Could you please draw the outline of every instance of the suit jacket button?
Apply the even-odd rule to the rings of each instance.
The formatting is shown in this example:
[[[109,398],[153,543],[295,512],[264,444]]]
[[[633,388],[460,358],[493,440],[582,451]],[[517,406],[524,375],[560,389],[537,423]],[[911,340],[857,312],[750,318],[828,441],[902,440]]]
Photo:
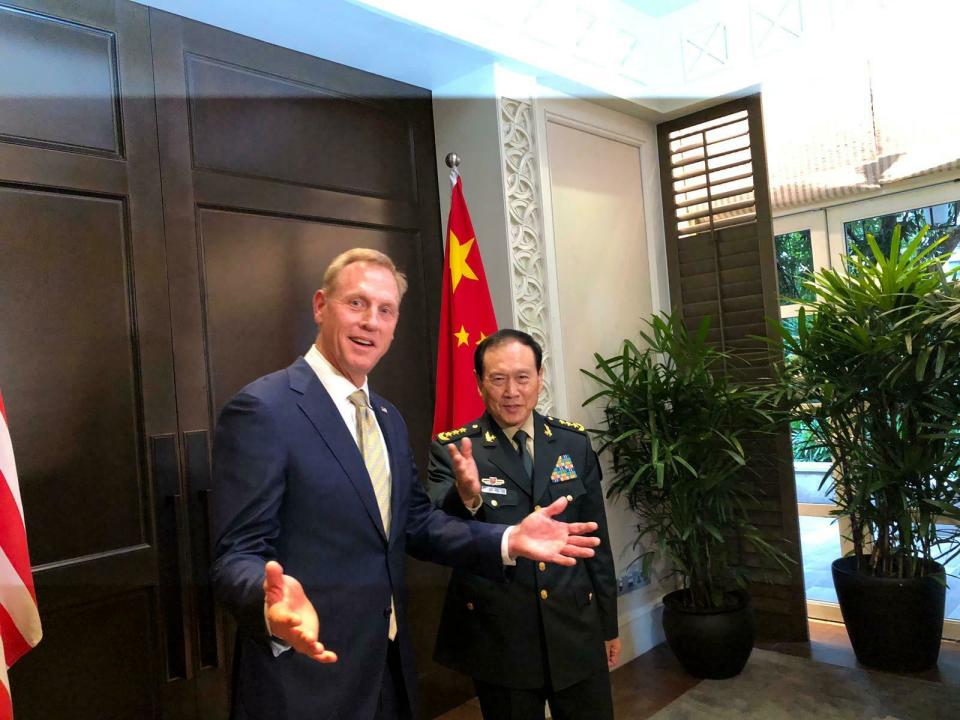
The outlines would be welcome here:
[[[542,561],[538,563],[538,567],[540,571],[544,571],[546,570],[546,566],[545,562]]]
[[[539,505],[535,505],[534,510],[536,512],[541,510],[541,506]]]
[[[567,502],[572,502],[574,498],[573,497],[573,496],[568,494],[565,498],[569,501]]]
[[[471,602],[467,602],[466,604],[466,608],[471,611],[474,610],[474,604]]]
[[[498,502],[496,499],[492,499],[490,502],[490,503],[492,507],[496,507],[498,506]]]
[[[548,598],[549,594],[547,590],[543,588],[540,592],[540,595],[541,599],[545,600]]]
[[[593,597],[593,593],[591,592],[589,592],[588,595],[588,601],[592,601]]]

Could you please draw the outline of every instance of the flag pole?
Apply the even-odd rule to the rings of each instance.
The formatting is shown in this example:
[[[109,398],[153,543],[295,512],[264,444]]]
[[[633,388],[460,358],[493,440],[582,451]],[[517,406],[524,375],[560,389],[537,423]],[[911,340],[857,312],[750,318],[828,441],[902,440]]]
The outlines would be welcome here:
[[[473,360],[476,345],[497,331],[497,322],[480,253],[480,249],[464,197],[459,170],[462,158],[452,151],[444,159],[451,172],[451,193],[444,252],[437,350],[436,390],[433,427],[434,435],[459,427],[481,415],[484,410],[482,399],[476,389]]]
[[[460,175],[459,168],[461,160],[459,155],[453,152],[446,154],[445,161],[446,165],[451,169],[450,178],[451,186],[455,185],[457,179]]]

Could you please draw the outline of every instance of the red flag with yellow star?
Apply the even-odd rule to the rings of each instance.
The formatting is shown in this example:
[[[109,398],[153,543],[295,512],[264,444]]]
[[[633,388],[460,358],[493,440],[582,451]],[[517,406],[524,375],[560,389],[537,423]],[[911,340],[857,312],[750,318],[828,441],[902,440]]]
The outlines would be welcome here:
[[[434,434],[459,427],[481,415],[485,409],[478,391],[473,369],[474,350],[481,340],[497,331],[497,325],[480,252],[462,190],[462,184],[458,175],[452,190],[444,264],[438,348],[436,399],[433,427]]]

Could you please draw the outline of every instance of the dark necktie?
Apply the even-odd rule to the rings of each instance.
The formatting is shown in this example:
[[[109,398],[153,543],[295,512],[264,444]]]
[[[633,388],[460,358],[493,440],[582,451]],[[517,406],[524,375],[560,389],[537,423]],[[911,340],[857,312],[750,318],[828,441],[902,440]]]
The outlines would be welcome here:
[[[526,441],[529,436],[524,430],[519,430],[514,434],[514,439],[518,446],[518,454],[521,460],[525,472],[528,478],[532,480],[533,474],[533,461],[530,455],[527,451],[526,445]]]

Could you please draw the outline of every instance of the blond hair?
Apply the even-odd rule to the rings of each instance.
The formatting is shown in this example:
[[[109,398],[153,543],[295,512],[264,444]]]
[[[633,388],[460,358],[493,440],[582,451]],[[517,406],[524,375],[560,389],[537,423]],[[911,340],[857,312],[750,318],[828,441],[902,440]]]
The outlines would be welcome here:
[[[322,289],[327,295],[334,291],[339,274],[344,268],[351,264],[360,262],[378,265],[387,269],[393,274],[397,284],[400,298],[405,294],[408,286],[405,274],[399,271],[391,258],[382,252],[368,248],[353,248],[342,253],[332,260],[325,272]]]

